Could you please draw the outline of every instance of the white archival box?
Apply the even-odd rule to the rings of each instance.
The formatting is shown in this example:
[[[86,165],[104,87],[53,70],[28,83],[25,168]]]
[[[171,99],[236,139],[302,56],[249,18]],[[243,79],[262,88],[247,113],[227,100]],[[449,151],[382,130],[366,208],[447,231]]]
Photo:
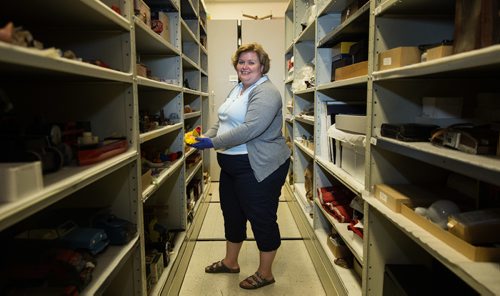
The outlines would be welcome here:
[[[34,161],[36,162],[6,163],[0,163],[0,201],[5,202],[10,202],[30,195],[43,188],[42,166],[40,161]]]

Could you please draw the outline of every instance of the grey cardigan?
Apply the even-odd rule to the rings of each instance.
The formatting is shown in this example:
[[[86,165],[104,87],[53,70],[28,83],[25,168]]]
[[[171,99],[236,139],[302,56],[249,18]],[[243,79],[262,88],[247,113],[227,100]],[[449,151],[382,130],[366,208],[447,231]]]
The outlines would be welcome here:
[[[219,124],[218,121],[203,135],[211,139],[215,149],[226,148],[235,146],[246,143],[248,152],[249,161],[257,181],[260,182],[270,175],[290,157],[290,150],[286,144],[282,132],[283,117],[282,112],[282,101],[280,93],[271,81],[267,80],[254,88],[249,95],[247,110],[244,123],[237,127],[221,135],[216,136]]]

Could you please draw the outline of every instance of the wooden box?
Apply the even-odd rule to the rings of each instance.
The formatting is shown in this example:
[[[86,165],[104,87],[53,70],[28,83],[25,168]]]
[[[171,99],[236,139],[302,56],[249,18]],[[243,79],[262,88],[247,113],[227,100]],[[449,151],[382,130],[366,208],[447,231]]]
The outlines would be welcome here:
[[[335,69],[335,79],[336,81],[360,76],[367,75],[368,71],[368,61],[365,61],[354,64]]]
[[[374,192],[375,197],[390,209],[397,213],[401,212],[401,205],[406,204],[412,207],[423,204],[430,204],[434,201],[440,199],[440,196],[417,185],[409,184],[376,184]]]
[[[397,190],[393,186],[385,184],[376,184],[374,193],[375,197],[391,210],[397,213],[401,212],[401,203],[407,203],[410,201],[408,196],[402,194]]]
[[[396,68],[416,63],[420,62],[421,57],[421,53],[418,47],[398,47],[379,53],[379,59],[378,70],[384,70]]]
[[[444,229],[433,223],[424,217],[415,213],[413,208],[405,204],[401,204],[401,214],[413,222],[427,231],[431,234],[471,260],[480,262],[495,261],[500,261],[500,248],[476,246],[470,244]]]

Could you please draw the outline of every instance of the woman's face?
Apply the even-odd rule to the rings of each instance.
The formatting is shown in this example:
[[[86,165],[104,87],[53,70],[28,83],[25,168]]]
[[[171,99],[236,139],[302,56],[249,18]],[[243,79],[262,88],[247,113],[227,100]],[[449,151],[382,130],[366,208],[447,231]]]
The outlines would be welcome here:
[[[236,68],[237,74],[239,79],[245,87],[248,87],[254,83],[262,77],[263,65],[261,65],[257,53],[252,51],[247,51],[249,52],[244,52],[240,54],[238,60]]]

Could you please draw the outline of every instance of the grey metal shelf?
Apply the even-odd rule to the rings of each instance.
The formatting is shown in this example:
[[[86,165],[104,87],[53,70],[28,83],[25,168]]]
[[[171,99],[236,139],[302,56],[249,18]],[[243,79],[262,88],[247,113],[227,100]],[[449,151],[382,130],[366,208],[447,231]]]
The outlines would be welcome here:
[[[371,138],[372,145],[384,149],[409,157],[417,159],[442,168],[491,183],[500,186],[500,158],[493,155],[474,155],[443,147],[438,147],[426,142],[405,142],[392,139],[391,138]]]

